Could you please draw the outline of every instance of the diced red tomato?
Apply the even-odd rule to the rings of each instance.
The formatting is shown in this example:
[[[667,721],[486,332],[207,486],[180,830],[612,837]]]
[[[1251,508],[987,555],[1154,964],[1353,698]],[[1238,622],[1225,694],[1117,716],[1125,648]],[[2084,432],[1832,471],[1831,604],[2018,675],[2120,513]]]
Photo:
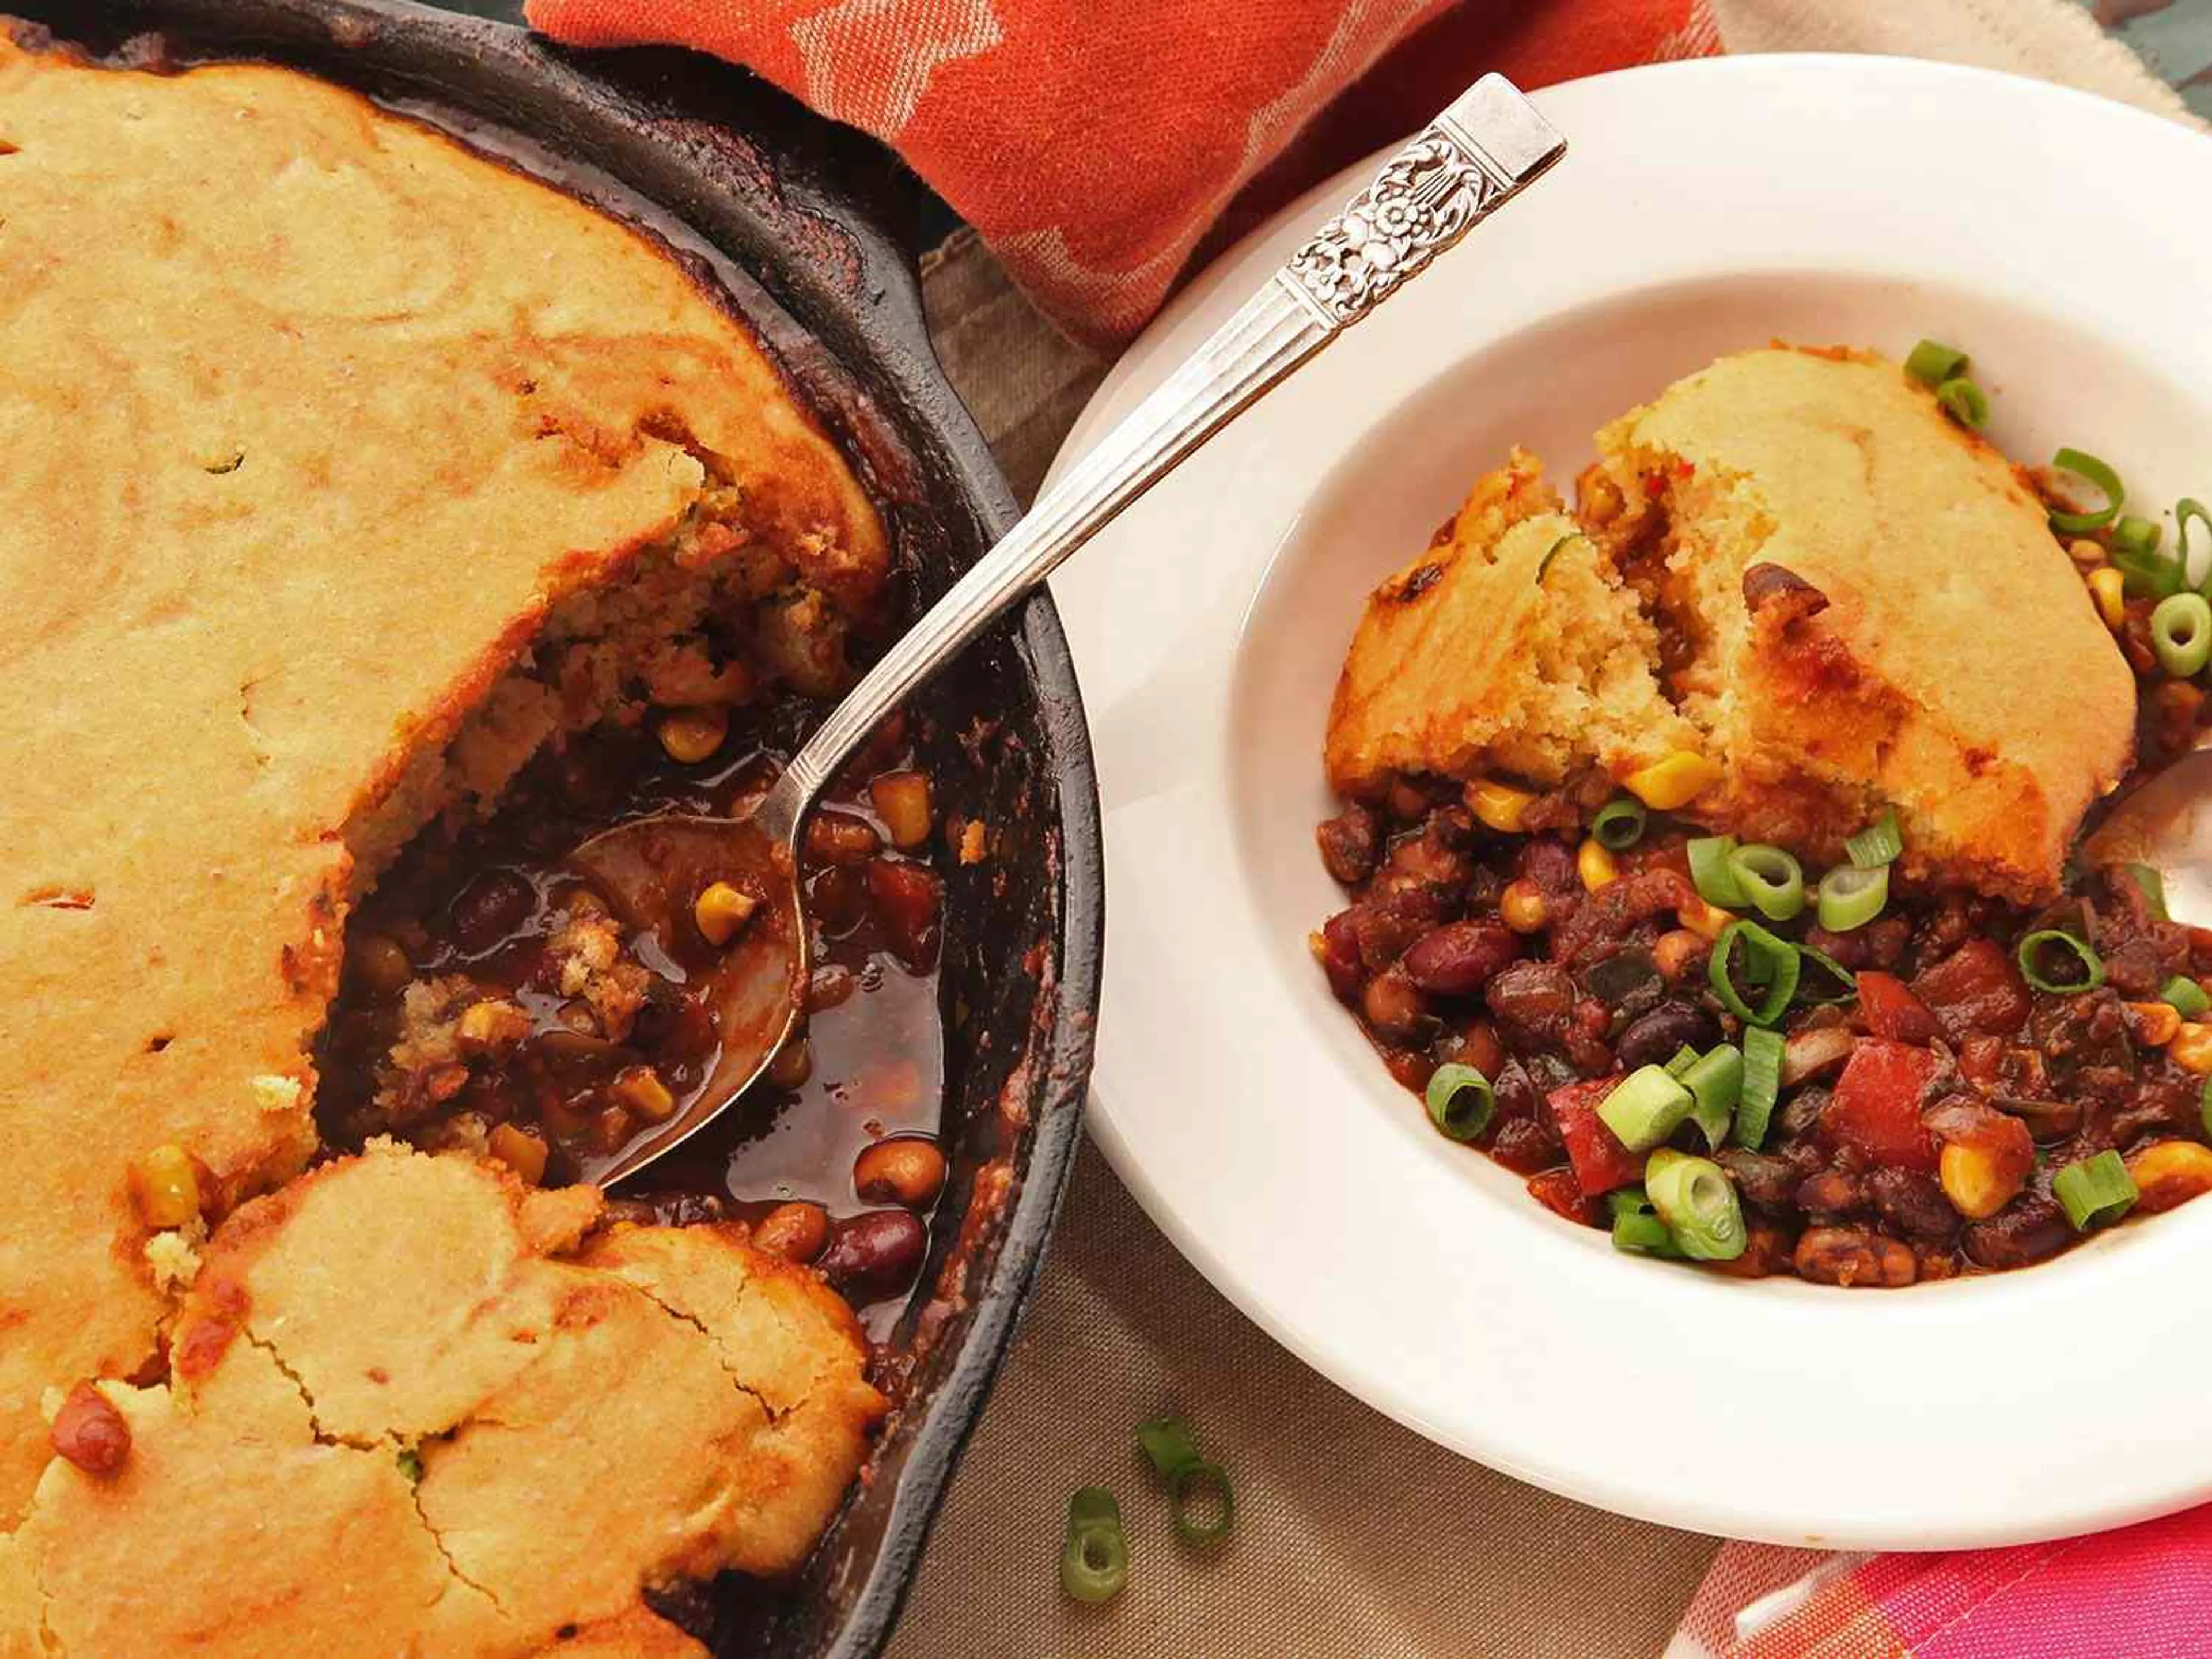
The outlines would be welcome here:
[[[1869,1030],[1874,1036],[1908,1043],[1928,1044],[1942,1034],[1933,1012],[1899,977],[1879,970],[1862,970],[1856,976],[1860,1007]]]
[[[1959,1048],[1957,1058],[1960,1074],[1969,1081],[1985,1090],[1993,1088],[1998,1080],[1999,1070],[2006,1046],[2002,1038],[1976,1033],[1965,1038]]]
[[[1928,1049],[1878,1037],[1860,1038],[1837,1084],[1821,1121],[1836,1141],[1855,1146],[1875,1163],[1933,1173],[1937,1166],[1937,1144],[1921,1120],[1922,1099],[1940,1068],[1936,1056]]]
[[[2031,1006],[2029,992],[2009,954],[1992,939],[1976,936],[1948,957],[1920,973],[1911,987],[1955,1041],[1974,1030],[2002,1036],[2018,1032],[2027,1021]]]
[[[1621,1079],[1618,1076],[1571,1084],[1553,1091],[1547,1100],[1583,1192],[1592,1196],[1642,1180],[1645,1158],[1627,1149],[1596,1115],[1598,1107]]]

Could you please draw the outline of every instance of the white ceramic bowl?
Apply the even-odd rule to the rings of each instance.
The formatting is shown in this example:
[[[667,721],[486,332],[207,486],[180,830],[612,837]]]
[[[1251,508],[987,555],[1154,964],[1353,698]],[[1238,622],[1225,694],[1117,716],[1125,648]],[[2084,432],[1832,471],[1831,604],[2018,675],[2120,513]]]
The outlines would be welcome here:
[[[1634,70],[1552,88],[1537,100],[1571,145],[1557,170],[1243,418],[1087,550],[1055,582],[1090,708],[1106,805],[1109,944],[1093,1131],[1156,1221],[1239,1306],[1317,1369],[1399,1420],[1492,1467],[1607,1508],[1709,1532],[1797,1543],[1922,1548],[2019,1540],[2112,1526],[2212,1496],[2212,1437],[2200,1431],[2212,1349],[2212,1200],[2129,1226],[2037,1268],[1886,1292],[1718,1278],[1617,1255],[1604,1234],[1550,1216],[1510,1172],[1437,1136],[1330,997],[1304,940],[1342,899],[1317,862],[1312,827],[1330,809],[1318,762],[1326,702],[1363,598],[1518,441],[1571,480],[1598,423],[1722,352],[1777,338],[1905,349],[1923,335],[1970,348],[2008,452],[2037,461],[2069,442],[2112,459],[2140,504],[2212,493],[2212,142],[2122,106],[2024,80],[1917,63],[1853,58],[1741,58]],[[1368,169],[1356,169],[1313,193],[1212,268],[1117,367],[1069,441],[1078,453],[1250,291]]]

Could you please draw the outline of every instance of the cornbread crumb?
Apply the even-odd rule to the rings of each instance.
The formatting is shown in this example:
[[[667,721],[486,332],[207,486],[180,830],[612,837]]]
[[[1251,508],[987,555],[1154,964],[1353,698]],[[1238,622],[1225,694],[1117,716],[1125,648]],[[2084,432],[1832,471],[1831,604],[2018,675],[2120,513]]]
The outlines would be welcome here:
[[[250,1085],[257,1105],[263,1112],[283,1113],[296,1110],[301,1104],[303,1089],[298,1079],[279,1074],[264,1074],[253,1077]]]

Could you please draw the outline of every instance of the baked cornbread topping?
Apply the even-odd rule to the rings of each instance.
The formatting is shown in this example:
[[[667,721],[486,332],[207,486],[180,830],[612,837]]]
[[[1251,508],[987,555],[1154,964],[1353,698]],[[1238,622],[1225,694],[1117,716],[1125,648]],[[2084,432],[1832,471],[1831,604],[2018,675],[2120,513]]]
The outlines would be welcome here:
[[[571,836],[659,804],[726,806],[776,759],[890,617],[887,542],[862,485],[743,326],[645,236],[429,130],[300,74],[244,64],[155,75],[0,40],[0,239],[13,281],[0,314],[0,633],[27,718],[5,738],[17,787],[0,807],[0,1014],[16,1072],[0,1143],[15,1170],[0,1261],[0,1648],[49,1653],[700,1651],[658,1608],[691,1580],[794,1569],[837,1508],[882,1413],[854,1302],[901,1289],[934,1190],[920,1164],[934,1103],[933,877],[897,826],[927,813],[927,785],[896,731],[846,785],[810,887],[853,902],[823,940],[824,967],[883,988],[817,997],[815,1040],[857,1050],[864,1008],[896,1008],[878,1110],[822,1132],[864,1208],[738,1203],[717,1178],[615,1201],[568,1187],[709,1064],[711,1006],[684,993],[748,922],[742,890],[702,865],[659,884],[690,932],[667,946],[622,922],[625,895],[562,867]],[[597,1050],[556,1078],[546,1046],[558,1030]],[[528,890],[524,910],[477,902],[504,874]],[[810,1087],[794,1057],[765,1114]]]
[[[2058,456],[2109,498],[2087,510],[1974,435],[1988,406],[1957,351],[1923,342],[1906,370],[1864,351],[1767,349],[1724,358],[1603,428],[1571,513],[1525,454],[1480,482],[1431,548],[1370,598],[1332,709],[1327,763],[1347,803],[1318,832],[1322,860],[1352,899],[1312,939],[1328,982],[1444,1137],[1484,1149],[1559,1216],[1608,1231],[1620,1249],[1844,1285],[1894,1285],[2039,1262],[2133,1209],[2161,1210],[2212,1188],[2212,936],[2169,920],[2154,872],[2130,865],[2064,866],[2086,809],[2139,761],[2148,770],[2190,746],[2203,723],[2212,607],[2190,581],[2185,501],[2175,553],[2154,520],[2119,515],[2122,485],[2094,457]]]

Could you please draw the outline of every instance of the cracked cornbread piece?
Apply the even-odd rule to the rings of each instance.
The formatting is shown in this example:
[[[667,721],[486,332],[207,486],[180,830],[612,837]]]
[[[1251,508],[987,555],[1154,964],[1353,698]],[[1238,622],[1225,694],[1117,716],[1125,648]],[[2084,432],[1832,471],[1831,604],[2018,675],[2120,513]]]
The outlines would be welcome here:
[[[2135,704],[2130,675],[2035,499],[1996,450],[1948,419],[1927,390],[1875,355],[1775,347],[1727,356],[1605,427],[1574,520],[1565,517],[1528,456],[1482,480],[1436,545],[1375,592],[1359,626],[1337,691],[1324,750],[1331,784],[1346,796],[1375,796],[1399,770],[1470,778],[1492,773],[1549,787],[1596,767],[1620,781],[1678,750],[1717,763],[1719,780],[1678,807],[1692,820],[1836,861],[1844,838],[1893,805],[1904,827],[1906,870],[2024,901],[2051,891],[2082,811],[2128,765]]]
[[[1710,824],[1838,860],[1844,836],[1894,806],[1904,830],[1905,868],[2025,902],[2057,890],[2064,854],[2086,808],[2125,772],[2133,749],[2133,679],[2036,499],[1996,450],[1946,416],[1929,391],[1876,354],[1771,347],[1728,356],[1610,424],[1597,436],[1604,466],[1628,506],[1610,538],[1687,651],[1670,688],[1726,773],[1690,811]]]
[[[1377,588],[1369,600],[1334,693],[1324,753],[1331,786],[1349,797],[1373,795],[1401,770],[1469,776],[1487,767],[1552,786],[1593,760],[1625,773],[1697,739],[1663,698],[1655,677],[1656,632],[1606,557],[1563,507],[1536,459],[1516,448],[1506,466],[1480,478],[1426,550]]]
[[[131,1430],[130,1457],[111,1478],[52,1462],[9,1549],[22,1580],[43,1591],[44,1631],[62,1654],[536,1653],[568,1626],[623,1630],[632,1650],[700,1651],[642,1604],[641,1589],[732,1567],[771,1574],[797,1566],[841,1498],[884,1401],[865,1380],[854,1316],[813,1274],[752,1250],[730,1229],[615,1228],[570,1253],[598,1206],[585,1188],[535,1194],[481,1163],[380,1144],[245,1206],[218,1229],[177,1326],[173,1378],[165,1387],[104,1386]],[[6,1616],[9,1563],[0,1559],[0,1617]],[[159,1586],[159,1594],[116,1595],[131,1583]]]
[[[368,1576],[421,1571],[422,1618],[463,1618],[466,1607],[372,1454],[317,1443],[298,1399],[240,1348],[201,1395],[158,1380],[172,1288],[189,1278],[198,1224],[295,1176],[317,1149],[309,1048],[336,985],[347,910],[410,835],[439,816],[483,813],[533,751],[668,693],[741,702],[765,679],[821,690],[844,673],[846,631],[872,618],[889,572],[883,530],[857,480],[743,328],[654,243],[590,208],[336,88],[264,65],[141,73],[23,49],[0,33],[0,210],[9,276],[0,319],[0,635],[21,718],[4,737],[11,786],[0,803],[0,1032],[13,1069],[0,1104],[0,1153],[12,1170],[0,1252],[0,1599],[36,1536],[171,1477],[183,1494],[131,1556],[71,1550],[42,1577],[48,1629],[88,1629],[188,1547],[209,1604],[178,1598],[179,1620],[322,1606],[343,1633],[375,1597]],[[616,1490],[629,1474],[639,1369],[617,1368],[595,1409],[498,1457],[475,1454],[471,1536],[491,1552],[539,1549],[548,1583],[501,1593],[528,1607],[636,1545],[538,1505],[528,1445]],[[89,1376],[101,1379],[149,1458],[99,1490],[51,1457],[40,1401]],[[757,1424],[716,1395],[685,1510],[763,1532],[701,1547],[697,1559],[787,1559],[799,1523],[711,1487]],[[448,1235],[457,1278],[416,1285],[410,1318],[455,1336],[496,1267],[499,1228],[439,1213],[425,1185],[416,1224]],[[683,1328],[596,1276],[578,1305],[595,1336],[558,1361],[596,1389],[602,1353],[647,1340],[700,1350]],[[343,1517],[371,1563],[317,1589],[259,1584],[271,1536],[322,1535],[293,1505]],[[817,1524],[857,1453],[800,1480]],[[321,1273],[342,1276],[356,1244],[334,1233]],[[88,1636],[64,1652],[149,1650]],[[287,1346],[284,1363],[309,1376],[318,1358]],[[41,1480],[37,1520],[9,1539]]]

